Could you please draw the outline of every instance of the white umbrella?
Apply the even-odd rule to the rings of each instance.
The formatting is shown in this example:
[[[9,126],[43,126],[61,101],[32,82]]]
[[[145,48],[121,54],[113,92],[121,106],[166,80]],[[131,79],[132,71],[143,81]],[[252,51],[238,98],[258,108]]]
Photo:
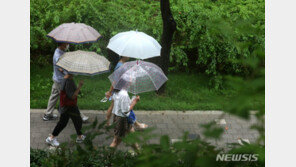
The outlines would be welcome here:
[[[57,42],[64,42],[76,44],[88,43],[95,42],[102,36],[93,28],[92,27],[82,23],[65,23],[63,24],[62,24],[50,32],[47,36],[53,39]]]
[[[100,73],[108,72],[109,70],[110,63],[105,57],[101,56],[94,52],[91,52],[78,50],[78,51],[64,53],[60,58],[57,63],[57,67],[58,66],[66,70],[70,73],[74,74],[91,75],[102,74]]]
[[[142,32],[134,31],[127,31],[129,32],[125,32],[119,33],[110,39],[109,43],[107,47],[116,53],[121,56],[130,57],[140,59],[145,59],[153,57],[160,56],[160,52],[161,48],[160,44],[152,37]]]

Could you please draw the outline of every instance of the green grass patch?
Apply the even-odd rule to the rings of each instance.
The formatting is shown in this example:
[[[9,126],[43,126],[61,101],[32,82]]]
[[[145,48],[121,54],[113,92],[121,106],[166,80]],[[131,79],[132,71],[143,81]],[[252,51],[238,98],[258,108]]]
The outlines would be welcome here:
[[[136,110],[214,110],[223,110],[221,100],[218,101],[214,99],[220,98],[223,101],[228,101],[238,92],[226,84],[223,90],[216,90],[209,87],[209,79],[207,76],[200,74],[174,73],[169,73],[168,78],[166,92],[164,95],[158,95],[154,92],[144,93],[140,94],[141,100],[135,107]],[[82,89],[81,94],[78,100],[78,105],[80,109],[106,110],[109,106],[111,102],[101,103],[100,101],[104,96],[105,92],[110,88],[110,82],[108,78],[109,73],[104,74],[91,77],[87,76],[73,76],[76,83],[81,79],[85,80]],[[32,65],[31,67],[30,86],[30,108],[39,108],[46,109],[50,94],[53,81],[52,80],[52,66],[40,67]],[[264,95],[262,95],[250,100],[254,108],[257,105],[264,103]]]

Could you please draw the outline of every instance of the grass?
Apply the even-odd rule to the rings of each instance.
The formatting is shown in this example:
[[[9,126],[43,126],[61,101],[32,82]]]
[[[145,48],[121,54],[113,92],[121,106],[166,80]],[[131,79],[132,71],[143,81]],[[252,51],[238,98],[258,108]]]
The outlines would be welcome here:
[[[222,90],[215,90],[208,87],[209,78],[204,75],[200,74],[174,73],[170,73],[168,76],[169,80],[167,82],[166,93],[163,95],[158,95],[154,92],[144,93],[140,94],[141,100],[135,107],[136,110],[182,110],[180,111],[189,110],[223,110],[221,102],[215,100],[217,97],[222,98],[222,101],[229,101],[231,97],[237,93],[232,87],[226,87]],[[78,100],[78,105],[80,109],[106,110],[110,104],[109,102],[103,103],[99,102],[104,96],[105,92],[110,88],[110,83],[107,77],[111,74],[109,73],[104,74],[91,77],[83,76],[73,76],[77,84],[80,78],[84,80],[84,85],[82,88],[82,92]],[[44,109],[46,108],[52,85],[52,66],[41,67],[31,65],[30,88],[30,108],[40,108]],[[250,100],[253,106],[261,103],[264,103],[264,95]]]

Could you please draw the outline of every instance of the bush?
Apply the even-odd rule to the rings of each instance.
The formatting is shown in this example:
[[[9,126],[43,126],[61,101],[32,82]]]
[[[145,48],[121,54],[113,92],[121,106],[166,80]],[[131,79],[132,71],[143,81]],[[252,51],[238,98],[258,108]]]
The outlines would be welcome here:
[[[188,140],[187,134],[184,135],[183,140],[172,144],[168,136],[160,136],[160,144],[148,144],[147,141],[156,135],[151,134],[151,128],[142,132],[137,132],[130,134],[123,139],[124,143],[128,146],[136,142],[141,145],[141,149],[136,155],[132,154],[128,151],[115,150],[108,147],[98,147],[91,141],[97,136],[103,134],[101,130],[104,124],[104,122],[97,126],[97,120],[93,124],[86,128],[91,130],[87,132],[88,137],[82,146],[74,143],[75,135],[73,135],[73,142],[67,143],[63,143],[60,148],[53,151],[44,151],[31,149],[31,166],[48,166],[71,167],[103,167],[107,166],[126,167],[153,167],[158,166],[169,167],[174,166],[178,167],[215,166],[223,167],[230,166],[239,166],[243,167],[260,166],[264,166],[264,146],[256,144],[247,145],[240,147],[235,147],[229,151],[217,148],[204,141],[199,139],[193,140]],[[216,156],[220,153],[251,154],[259,154],[258,161],[250,162],[249,161],[227,162],[216,161]],[[212,127],[206,126],[204,134],[210,134]],[[209,136],[218,139],[220,134],[212,131],[211,133],[217,134]],[[216,126],[213,123],[209,126]],[[217,127],[213,129],[220,129]]]
[[[173,15],[177,23],[177,29],[173,41],[170,60],[170,71],[187,71],[207,73],[209,75],[214,76],[214,83],[222,82],[219,75],[226,74],[247,76],[250,72],[250,67],[243,65],[239,60],[253,56],[251,53],[258,48],[264,48],[264,33],[265,29],[264,22],[264,0],[223,0],[219,1],[213,0],[171,0],[171,7]],[[31,60],[39,56],[52,55],[56,45],[52,40],[46,37],[46,34],[59,25],[68,22],[83,22],[93,27],[104,36],[97,43],[72,46],[71,50],[84,49],[94,51],[107,56],[108,54],[106,48],[109,39],[114,35],[119,32],[138,29],[152,36],[160,41],[162,30],[162,24],[160,8],[160,2],[152,0],[145,1],[133,0],[126,1],[120,0],[114,0],[110,1],[102,0],[64,0],[58,1],[50,0],[46,1],[38,0],[31,0],[31,21],[30,25],[31,39]]]
[[[39,167],[43,165],[43,160],[47,158],[48,154],[46,151],[38,149],[30,149],[30,166],[33,167]]]
[[[205,0],[199,1],[193,0],[181,1],[173,0],[172,5],[173,14],[177,23],[177,28],[178,30],[175,36],[175,41],[173,49],[172,60],[175,60],[176,65],[186,66],[189,62],[189,58],[196,61],[198,66],[204,66],[207,73],[215,74],[220,71],[228,72],[240,72],[240,69],[233,64],[227,64],[227,59],[238,59],[249,56],[252,49],[258,46],[264,47],[264,1],[246,0],[229,0],[215,1]],[[252,43],[253,46],[249,48],[244,48],[244,50],[240,50],[241,46],[244,42]]]
[[[81,45],[71,46],[73,50],[78,49],[82,49],[94,51],[100,54],[107,55],[106,45],[111,37],[121,31],[136,30],[143,31],[151,35],[159,40],[160,35],[161,25],[160,15],[159,2],[151,2],[144,1],[140,3],[134,0],[130,1],[124,1],[120,0],[116,1],[90,0],[81,1],[79,0],[63,0],[59,1],[51,0],[46,1],[38,0],[32,0],[30,9],[31,16],[30,25],[31,39],[30,43],[31,51],[31,58],[53,54],[56,45],[53,40],[46,37],[48,33],[62,23],[77,22],[82,22],[95,28],[103,36],[97,43]],[[155,13],[155,17],[151,17],[151,13]]]

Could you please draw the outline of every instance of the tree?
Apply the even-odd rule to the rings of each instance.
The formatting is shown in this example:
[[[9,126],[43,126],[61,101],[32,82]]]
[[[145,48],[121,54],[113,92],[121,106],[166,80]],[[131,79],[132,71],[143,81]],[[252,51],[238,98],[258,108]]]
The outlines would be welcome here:
[[[161,12],[163,23],[163,30],[161,38],[161,45],[162,47],[161,52],[161,56],[159,65],[166,75],[168,74],[169,61],[170,55],[171,45],[173,37],[173,35],[176,30],[176,23],[171,12],[170,8],[170,4],[169,0],[161,0],[160,3]],[[159,95],[160,94],[164,93],[165,89],[165,83],[158,91]]]

